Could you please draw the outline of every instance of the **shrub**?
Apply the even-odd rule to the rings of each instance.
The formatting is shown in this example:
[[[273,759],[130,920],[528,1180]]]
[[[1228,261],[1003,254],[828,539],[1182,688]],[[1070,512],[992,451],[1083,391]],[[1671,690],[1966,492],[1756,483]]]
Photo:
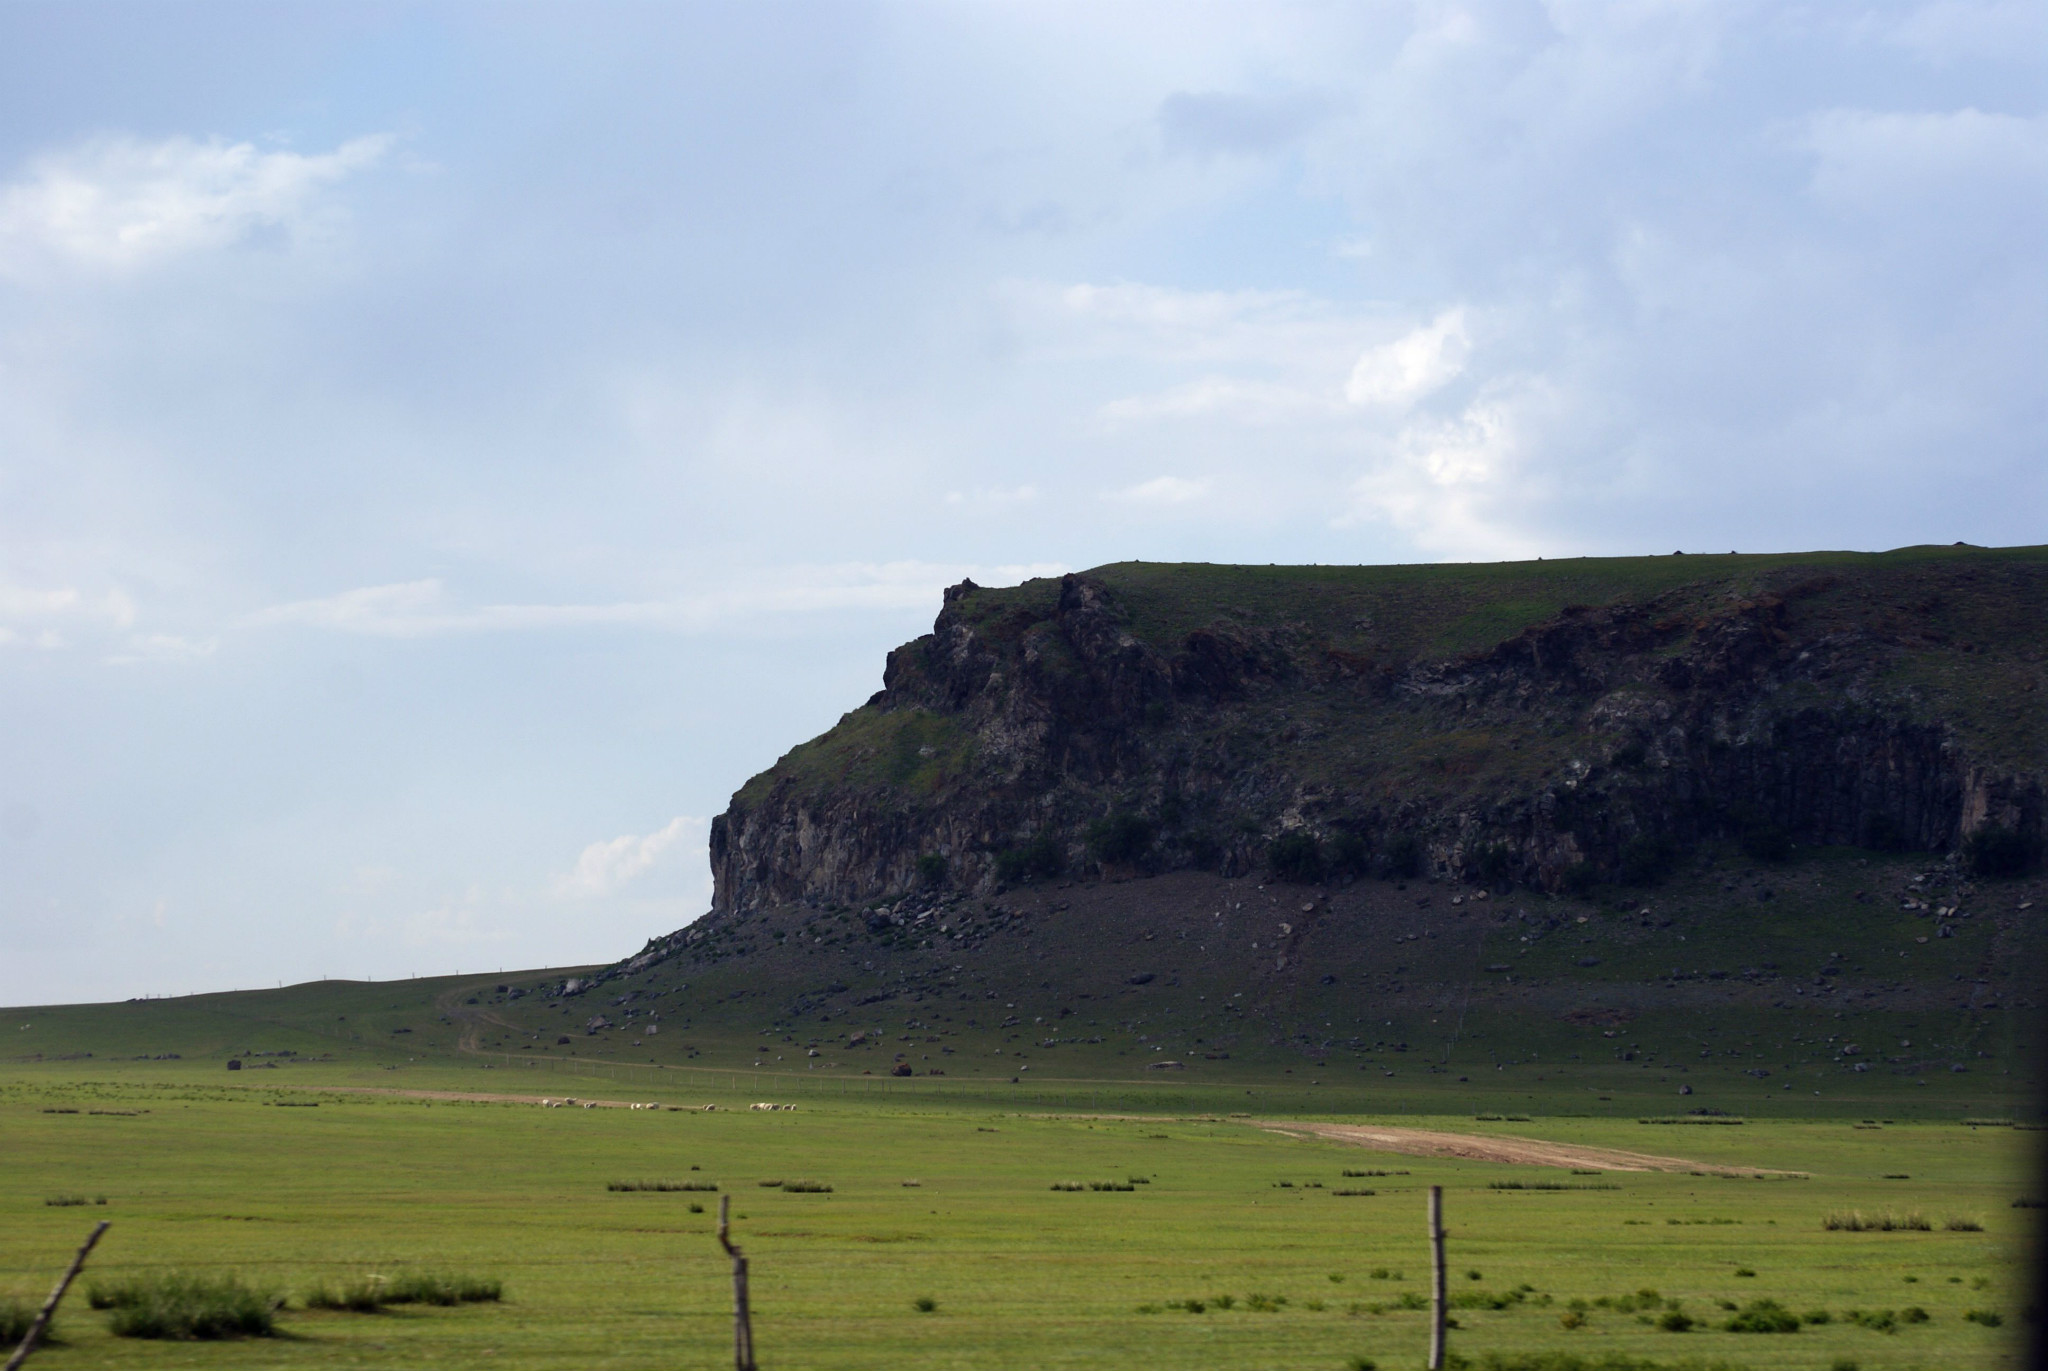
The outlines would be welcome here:
[[[1551,1351],[1531,1353],[1487,1353],[1477,1361],[1463,1364],[1477,1371],[1666,1371],[1666,1364],[1645,1358],[1638,1358],[1616,1353],[1608,1353],[1592,1358],[1565,1352]],[[1715,1363],[1696,1371],[1711,1371],[1726,1364]],[[1692,1363],[1679,1363],[1681,1367],[1697,1365]]]
[[[1860,1365],[1854,1358],[1846,1357],[1837,1357],[1830,1364],[1830,1371],[1860,1371]]]
[[[1559,875],[1560,887],[1566,894],[1583,897],[1591,892],[1598,883],[1598,871],[1592,864],[1580,860],[1565,867]]]
[[[1753,1300],[1723,1326],[1727,1331],[1741,1333],[1796,1333],[1801,1328],[1801,1320],[1774,1299]]]
[[[116,1336],[155,1339],[210,1340],[250,1336],[270,1336],[275,1332],[274,1313],[280,1301],[243,1283],[238,1276],[170,1273],[141,1277],[109,1285],[93,1285],[87,1299],[92,1308],[112,1310],[110,1329]]]
[[[1995,877],[2013,877],[2028,874],[2039,862],[2041,854],[2038,841],[2016,830],[1987,825],[1971,835],[1965,845],[1965,854],[1972,871],[1979,875]]]
[[[1677,861],[1678,853],[1676,845],[1666,836],[1645,834],[1631,839],[1621,847],[1617,868],[1617,879],[1627,885],[1642,886],[1655,884],[1667,876]]]
[[[37,1312],[37,1307],[18,1297],[0,1298],[0,1347],[12,1348],[25,1338]],[[44,1342],[56,1340],[51,1336],[54,1324],[45,1326]]]
[[[388,1305],[427,1304],[445,1307],[468,1302],[496,1302],[502,1299],[502,1283],[496,1280],[429,1271],[403,1272],[385,1282],[382,1302]]]
[[[1960,1216],[1950,1216],[1943,1225],[1947,1231],[1958,1232],[1983,1232],[1983,1225],[1980,1221]]]
[[[335,1285],[322,1284],[307,1292],[303,1299],[306,1308],[356,1312],[376,1312],[386,1306],[420,1304],[448,1307],[459,1303],[492,1302],[502,1300],[502,1283],[496,1279],[420,1270],[389,1277],[373,1273]]]
[[[307,1291],[302,1298],[305,1308],[364,1313],[378,1312],[384,1305],[384,1277],[369,1274],[334,1285],[323,1283]]]
[[[1048,879],[1059,875],[1064,865],[1064,857],[1060,847],[1049,832],[1041,831],[1022,845],[1002,850],[996,856],[996,868],[999,881],[1009,885],[1026,883],[1034,879]]]
[[[1425,854],[1422,843],[1414,835],[1404,834],[1391,839],[1385,851],[1385,859],[1388,875],[1398,878],[1411,878],[1419,875],[1423,867]]]
[[[1450,1295],[1449,1302],[1452,1308],[1500,1310],[1512,1308],[1525,1302],[1530,1292],[1527,1288],[1519,1288],[1499,1293],[1477,1290],[1460,1291]]]
[[[613,1192],[717,1192],[718,1186],[714,1181],[639,1180],[635,1181],[614,1181],[607,1184],[607,1190]]]
[[[944,855],[935,853],[919,856],[916,865],[917,878],[922,886],[934,889],[944,886],[948,876],[949,867],[948,860]]]
[[[1373,1358],[1365,1356],[1353,1356],[1345,1363],[1346,1371],[1378,1371],[1378,1364]]]
[[[934,1312],[937,1308],[937,1301],[930,1297],[918,1297],[913,1302],[913,1306],[918,1312],[927,1313]]]
[[[1295,831],[1276,838],[1268,847],[1268,863],[1276,879],[1298,883],[1311,883],[1321,879],[1326,869],[1320,843],[1314,835],[1303,831]]]
[[[1212,870],[1221,864],[1224,853],[1223,844],[1206,828],[1185,833],[1180,840],[1181,845],[1188,855],[1189,860],[1196,869]]]
[[[1246,1296],[1246,1309],[1254,1312],[1279,1312],[1288,1302],[1287,1296],[1277,1296],[1254,1293]]]
[[[1490,887],[1502,887],[1511,882],[1516,864],[1515,850],[1507,844],[1496,843],[1489,845],[1478,852],[1475,865],[1478,878],[1481,883]]]
[[[1988,1328],[1996,1328],[2002,1325],[2002,1316],[1994,1311],[1975,1309],[1965,1311],[1963,1318],[1967,1321],[1979,1324]]]
[[[1738,839],[1742,851],[1753,860],[1769,863],[1780,862],[1790,855],[1791,847],[1790,837],[1786,830],[1774,823],[1757,819],[1742,824]]]
[[[1832,1231],[1931,1231],[1932,1225],[1925,1217],[1916,1212],[1899,1214],[1888,1211],[1866,1214],[1861,1211],[1833,1211],[1822,1217],[1822,1228]]]
[[[1325,854],[1327,868],[1333,875],[1364,875],[1370,867],[1370,847],[1361,835],[1341,829],[1332,835]]]
[[[1849,1323],[1876,1331],[1891,1334],[1897,1332],[1897,1319],[1894,1311],[1886,1309],[1873,1311],[1857,1310],[1847,1311],[1844,1315],[1844,1320]]]
[[[1149,819],[1127,811],[1115,812],[1090,824],[1087,833],[1088,852],[1098,861],[1111,864],[1130,865],[1142,861],[1151,848],[1155,835],[1155,827]]]
[[[1689,1331],[1696,1321],[1679,1309],[1672,1309],[1667,1311],[1658,1318],[1655,1326],[1663,1332],[1682,1333]]]
[[[829,1184],[811,1180],[791,1180],[781,1183],[780,1189],[787,1193],[832,1193],[833,1187]]]

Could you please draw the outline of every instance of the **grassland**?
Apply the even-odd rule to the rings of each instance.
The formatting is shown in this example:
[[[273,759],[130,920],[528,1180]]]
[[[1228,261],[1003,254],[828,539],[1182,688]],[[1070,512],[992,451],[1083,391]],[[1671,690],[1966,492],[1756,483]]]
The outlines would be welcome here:
[[[1665,1154],[1744,1174],[1602,1173],[1368,1152],[1261,1129],[1269,1105],[1315,1106],[1311,1091],[1247,1112],[1239,1087],[1181,1085],[1149,1093],[1117,1080],[1039,1086],[1096,1107],[1048,1111],[987,1081],[871,1081],[860,1095],[797,1080],[727,1082],[800,1107],[770,1114],[734,1108],[746,1094],[705,1089],[721,1072],[647,1072],[587,1063],[581,1093],[719,1110],[554,1109],[345,1091],[443,1088],[496,1094],[565,1072],[496,1070],[418,1053],[412,1062],[343,1059],[229,1076],[213,1061],[15,1063],[0,1079],[0,1295],[38,1296],[92,1218],[114,1220],[92,1272],[108,1282],[173,1271],[234,1276],[292,1298],[274,1339],[211,1344],[117,1340],[81,1300],[65,1313],[65,1344],[37,1357],[45,1367],[727,1366],[725,1271],[710,1232],[716,1197],[700,1190],[610,1190],[615,1181],[666,1178],[721,1187],[754,1263],[759,1345],[768,1367],[1055,1367],[1134,1364],[1250,1368],[1420,1365],[1425,1329],[1413,1297],[1427,1292],[1422,1188],[1447,1187],[1460,1352],[1570,1350],[1763,1367],[1989,1367],[2007,1364],[2024,1209],[2016,1209],[2026,1132],[1958,1124],[1758,1119],[1738,1126],[1670,1126],[1621,1118],[1404,1116],[1407,1124]],[[503,1280],[503,1303],[351,1313],[302,1309],[304,1291],[428,1270]],[[1721,1332],[1727,1309],[1761,1298],[1831,1317],[1789,1336]],[[1823,1218],[1847,1209],[1926,1214],[1934,1231],[1828,1231]],[[1884,1333],[1846,1315],[1911,1307],[1930,1317]],[[1674,1300],[1701,1326],[1679,1335],[1649,1323]],[[48,1206],[61,1193],[107,1197],[105,1208]],[[1133,1182],[1130,1190],[1055,1190],[1061,1182]],[[832,1187],[812,1194],[762,1184],[799,1177]],[[1998,1331],[1963,1318],[1971,1309],[2001,1312]],[[1982,1224],[1981,1231],[1945,1231],[1950,1216]]]

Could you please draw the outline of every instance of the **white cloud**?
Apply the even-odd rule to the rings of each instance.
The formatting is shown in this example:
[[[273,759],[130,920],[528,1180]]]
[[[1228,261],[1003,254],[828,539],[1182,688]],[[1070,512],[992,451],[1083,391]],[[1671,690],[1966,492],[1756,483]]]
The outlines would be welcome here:
[[[1408,405],[1453,379],[1461,372],[1470,349],[1463,309],[1450,309],[1439,315],[1432,323],[1390,343],[1366,351],[1355,364],[1345,386],[1345,397],[1354,405]]]
[[[74,587],[40,589],[0,583],[0,646],[29,647],[50,651],[72,647],[78,639],[95,640],[130,628],[136,620],[136,606],[127,594],[117,588],[94,594]]]
[[[1956,193],[2008,187],[2025,195],[2039,209],[2043,178],[2048,175],[2048,116],[2027,118],[1966,108],[1947,112],[1885,112],[1839,108],[1816,116],[1806,123],[1803,142],[1818,158],[1811,189],[1818,199],[1838,208],[1888,214],[1904,207],[1952,218],[1975,207],[1958,201]]]
[[[1442,556],[1489,560],[1534,556],[1549,546],[1527,532],[1527,499],[1537,478],[1528,469],[1530,412],[1548,398],[1538,383],[1496,386],[1453,419],[1421,418],[1402,428],[1381,460],[1350,486],[1351,510],[1334,521],[1338,528],[1379,521],[1399,529],[1421,547]]]
[[[1190,479],[1171,476],[1161,476],[1118,491],[1105,492],[1104,498],[1144,505],[1163,506],[1183,505],[1205,498],[1212,484],[1209,478]]]
[[[1470,351],[1467,309],[1453,306],[1423,320],[1403,310],[1348,308],[1304,291],[1190,291],[1128,282],[1111,285],[1012,286],[1007,294],[1018,325],[1050,356],[1122,363],[1135,377],[1167,381],[1105,401],[1096,412],[1111,425],[1213,418],[1248,424],[1357,422],[1359,408],[1410,406],[1462,373]]]
[[[383,135],[353,139],[325,155],[261,151],[249,143],[201,142],[181,136],[153,142],[111,135],[31,161],[24,177],[0,189],[0,274],[29,279],[55,263],[102,271],[130,270],[183,254],[231,246],[256,230],[304,223],[322,189],[378,161],[392,141]]]
[[[22,622],[93,622],[125,629],[135,622],[135,608],[131,599],[122,591],[115,589],[95,594],[72,587],[37,589],[0,583],[0,621]]]
[[[566,898],[593,898],[613,895],[649,870],[686,835],[706,828],[704,819],[679,815],[664,827],[646,835],[627,835],[591,843],[582,850],[573,870],[555,881],[555,893]]]
[[[1198,418],[1225,418],[1248,424],[1279,422],[1334,410],[1332,398],[1299,386],[1216,375],[1211,375],[1161,391],[1117,399],[1102,406],[1100,413],[1105,420],[1116,422],[1138,422]]]
[[[1175,92],[1162,102],[1157,117],[1167,152],[1206,158],[1221,154],[1248,156],[1271,153],[1298,139],[1327,114],[1326,101],[1307,94],[1267,95],[1224,92]]]
[[[667,599],[596,604],[503,604],[466,607],[456,602],[439,578],[359,588],[330,596],[269,606],[244,618],[247,627],[314,627],[369,636],[407,638],[459,633],[519,631],[598,626],[639,626],[674,631],[699,631],[738,617],[845,610],[897,611],[938,605],[943,588],[968,578],[992,587],[1063,574],[1069,568],[1060,563],[985,565],[903,561],[786,568],[762,572],[743,585],[715,588]]]
[[[974,508],[995,509],[1028,504],[1036,500],[1039,493],[1033,484],[1026,484],[1011,488],[986,488],[969,491],[949,491],[944,497],[946,504]]]
[[[219,641],[217,637],[194,639],[166,633],[133,635],[126,643],[106,657],[108,663],[116,665],[133,665],[151,662],[177,663],[195,661],[211,656],[218,649]]]
[[[1859,15],[1857,27],[1873,30],[1884,42],[1897,45],[1936,65],[1948,65],[1972,58],[2007,59],[2018,53],[2038,53],[2048,46],[2048,11],[2031,0],[1997,0],[1993,3],[1970,3],[1966,0],[1939,0],[1935,3],[1912,6],[1899,15]]]

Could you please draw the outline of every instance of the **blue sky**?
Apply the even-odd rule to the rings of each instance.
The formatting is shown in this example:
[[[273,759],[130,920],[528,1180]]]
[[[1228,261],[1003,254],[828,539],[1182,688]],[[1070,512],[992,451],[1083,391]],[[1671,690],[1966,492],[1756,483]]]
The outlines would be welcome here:
[[[885,650],[926,627],[948,582],[998,583],[1120,559],[1381,562],[2042,540],[2048,23],[2035,3],[378,5],[14,3],[0,7],[0,1002],[18,1003],[611,959],[703,911],[705,825],[740,783],[876,688]]]

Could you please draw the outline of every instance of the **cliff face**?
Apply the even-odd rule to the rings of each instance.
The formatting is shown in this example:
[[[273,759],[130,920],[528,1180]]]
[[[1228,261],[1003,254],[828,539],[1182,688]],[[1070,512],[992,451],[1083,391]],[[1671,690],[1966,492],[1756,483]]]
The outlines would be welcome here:
[[[1046,876],[1205,868],[1231,875],[1275,865],[1284,874],[1438,872],[1553,889],[1603,878],[1642,879],[1697,841],[1736,836],[1761,851],[1790,842],[1946,852],[1985,834],[2009,853],[2040,849],[2047,750],[2048,549],[1950,549],[1781,557],[1683,557],[1456,568],[1250,568],[1123,565],[1003,590],[951,587],[932,633],[890,653],[881,692],[742,789],[711,830],[717,913],[792,903],[859,904],[934,883],[981,890]]]

